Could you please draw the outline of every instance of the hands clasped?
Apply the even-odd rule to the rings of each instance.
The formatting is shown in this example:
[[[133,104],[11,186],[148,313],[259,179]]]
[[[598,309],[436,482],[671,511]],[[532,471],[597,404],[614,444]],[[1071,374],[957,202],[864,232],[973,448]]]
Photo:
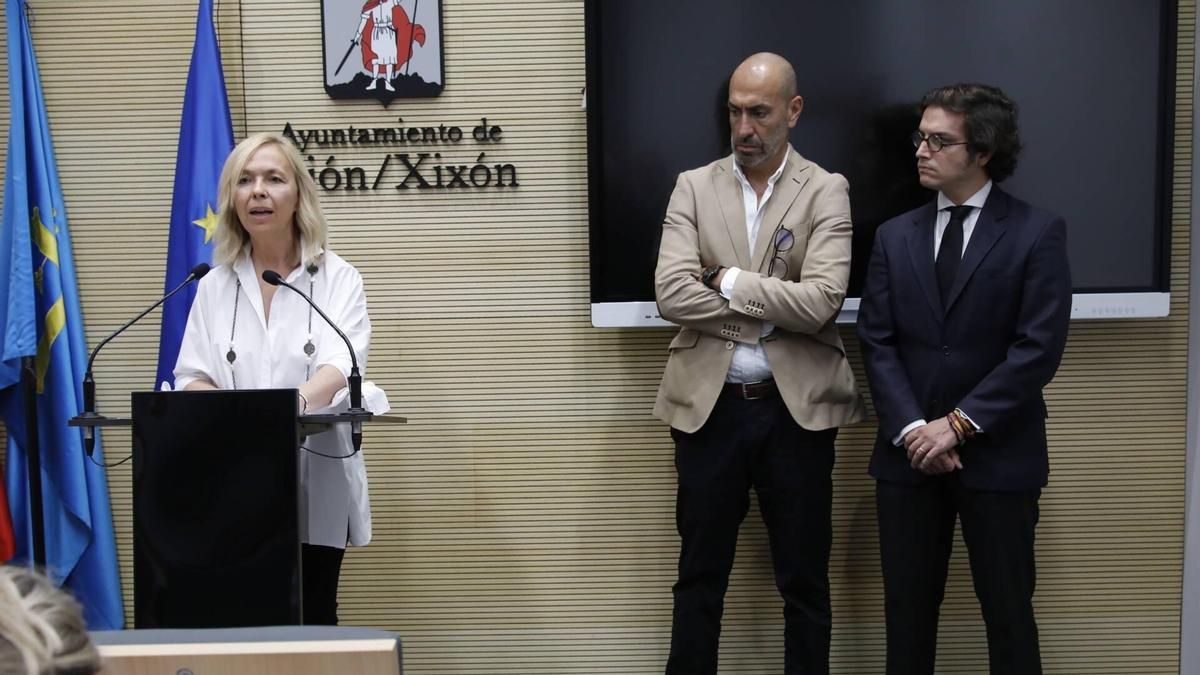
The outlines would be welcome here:
[[[957,450],[959,439],[947,418],[943,417],[911,430],[904,438],[904,444],[912,467],[930,475],[948,473],[963,466]]]

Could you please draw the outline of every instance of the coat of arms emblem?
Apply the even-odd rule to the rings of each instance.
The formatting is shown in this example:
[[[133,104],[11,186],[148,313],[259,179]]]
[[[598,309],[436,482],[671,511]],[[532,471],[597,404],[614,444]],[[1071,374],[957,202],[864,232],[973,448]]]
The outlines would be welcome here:
[[[322,0],[325,89],[332,98],[374,98],[387,105],[396,98],[432,97],[441,93],[444,83],[440,0],[339,0]]]

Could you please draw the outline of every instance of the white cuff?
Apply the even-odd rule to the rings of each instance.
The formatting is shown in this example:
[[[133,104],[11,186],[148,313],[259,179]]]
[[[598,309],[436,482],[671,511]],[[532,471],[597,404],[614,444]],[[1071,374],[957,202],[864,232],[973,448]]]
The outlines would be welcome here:
[[[973,427],[976,432],[983,432],[982,428],[971,419],[968,414],[960,409],[956,409],[960,414]]]
[[[734,267],[728,267],[726,270],[721,282],[719,292],[721,296],[728,300],[731,298],[737,277],[741,269]]]
[[[903,445],[903,441],[906,435],[911,431],[921,426],[923,426],[928,423],[923,419],[918,419],[905,426],[900,432],[892,441],[893,445],[898,447]]]

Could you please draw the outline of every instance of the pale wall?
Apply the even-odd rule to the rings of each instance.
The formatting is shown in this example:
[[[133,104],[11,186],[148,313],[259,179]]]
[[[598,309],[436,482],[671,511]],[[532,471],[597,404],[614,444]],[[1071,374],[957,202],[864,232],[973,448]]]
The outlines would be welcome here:
[[[236,136],[293,125],[311,127],[453,124],[471,127],[483,116],[504,128],[503,140],[486,149],[488,161],[515,163],[521,184],[517,189],[323,195],[336,249],[364,272],[375,330],[368,377],[386,388],[408,426],[373,431],[366,442],[376,539],[346,556],[340,611],[346,623],[394,629],[404,637],[407,668],[414,673],[647,673],[659,671],[666,656],[675,555],[672,450],[666,428],[649,415],[671,330],[597,330],[589,326],[585,140],[583,2],[444,0],[446,91],[440,98],[392,104],[330,101],[321,88],[320,4],[249,0],[220,3],[217,11]],[[1182,4],[1171,318],[1149,321],[1075,323],[1060,375],[1048,389],[1053,476],[1041,502],[1038,608],[1047,673],[1177,673],[1183,536],[1194,2]],[[32,1],[34,34],[68,209],[90,345],[161,293],[179,114],[193,32],[195,6],[188,3]],[[842,431],[835,479],[834,670],[839,673],[881,673],[884,636],[871,481],[864,474],[873,429],[866,423]],[[778,672],[781,668],[781,619],[761,523],[751,515],[743,534],[726,612],[722,672]],[[940,672],[981,673],[987,669],[983,632],[961,544],[953,561],[942,629]],[[128,412],[128,391],[150,388],[155,370],[157,321],[146,321],[107,348],[97,366],[101,409],[110,415]],[[123,582],[132,620],[130,470],[127,464],[109,473]],[[337,151],[338,164],[377,165],[383,150]],[[441,149],[449,163],[474,164],[477,144],[465,142]],[[104,436],[110,460],[129,453],[128,433]]]

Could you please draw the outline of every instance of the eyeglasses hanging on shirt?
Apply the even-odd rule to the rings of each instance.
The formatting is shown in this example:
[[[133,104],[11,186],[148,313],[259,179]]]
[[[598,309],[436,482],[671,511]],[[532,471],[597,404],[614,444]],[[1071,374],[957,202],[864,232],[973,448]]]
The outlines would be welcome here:
[[[772,258],[767,271],[767,276],[783,279],[787,277],[788,271],[787,261],[780,254],[785,253],[793,247],[795,239],[791,230],[781,224],[775,233],[772,244]]]

